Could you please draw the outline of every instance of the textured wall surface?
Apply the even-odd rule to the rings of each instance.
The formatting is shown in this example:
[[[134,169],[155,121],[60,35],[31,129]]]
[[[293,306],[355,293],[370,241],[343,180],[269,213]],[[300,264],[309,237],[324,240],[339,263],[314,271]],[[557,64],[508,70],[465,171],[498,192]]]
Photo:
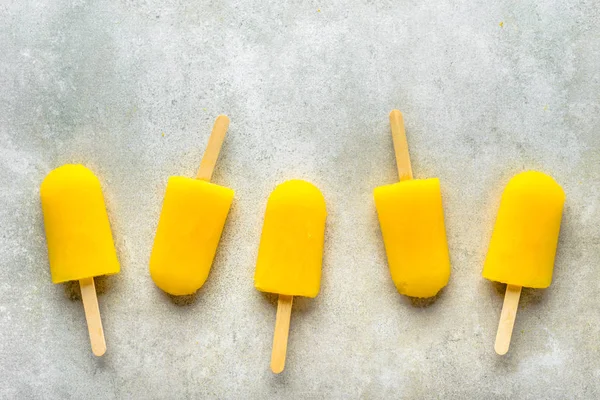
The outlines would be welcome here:
[[[9,399],[311,398],[461,398],[584,399],[600,398],[600,32],[600,3],[594,0],[488,1],[208,1],[163,0],[79,1],[3,0],[0,5],[0,371],[0,398]],[[51,285],[38,188],[48,171],[64,163],[83,163],[99,175],[123,272],[97,281],[108,350],[102,359],[91,354],[77,285]],[[494,354],[493,343],[505,288],[483,279],[480,274],[503,187],[514,173],[533,168],[553,175],[567,194],[553,285],[545,290],[524,289],[510,352],[504,358]],[[167,178],[172,175],[194,176],[214,119],[220,113],[227,113],[232,121],[213,181],[235,189],[236,196],[209,279],[195,296],[176,300],[157,290],[148,273],[148,261]],[[393,107],[404,112],[415,177],[440,177],[452,267],[450,283],[433,302],[423,304],[398,295],[390,278],[372,196],[373,187],[398,181],[387,114]],[[305,178],[320,187],[328,203],[328,217],[321,292],[316,299],[297,299],[294,304],[286,371],[277,377],[268,370],[277,298],[254,290],[253,275],[266,198],[275,185],[289,178]]]

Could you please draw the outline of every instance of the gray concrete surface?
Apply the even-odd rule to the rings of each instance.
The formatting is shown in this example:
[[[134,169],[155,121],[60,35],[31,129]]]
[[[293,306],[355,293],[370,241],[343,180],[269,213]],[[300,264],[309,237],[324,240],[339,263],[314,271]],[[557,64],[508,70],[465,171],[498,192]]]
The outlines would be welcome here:
[[[591,399],[600,397],[600,7],[596,0],[486,1],[210,1],[140,0],[118,1],[3,1],[0,5],[0,355],[1,399],[332,398],[467,399]],[[92,355],[76,286],[51,284],[38,190],[44,175],[62,163],[84,163],[100,176],[123,273],[98,281],[108,352],[101,360]],[[504,289],[479,276],[503,186],[514,173],[535,168],[553,175],[568,194],[552,287],[546,290],[524,290],[510,354],[497,357],[492,347]],[[393,107],[404,111],[415,176],[441,178],[452,269],[450,284],[432,304],[415,303],[397,293],[389,276],[372,197],[373,187],[397,181],[387,115]],[[170,175],[194,175],[216,114],[227,113],[233,121],[213,181],[236,189],[234,203],[209,280],[195,297],[175,301],[154,286],[147,265],[166,181]],[[287,369],[276,377],[268,369],[276,298],[255,291],[252,280],[266,198],[276,184],[290,178],[306,178],[321,187],[329,212],[321,294],[315,299],[299,299],[294,303]]]

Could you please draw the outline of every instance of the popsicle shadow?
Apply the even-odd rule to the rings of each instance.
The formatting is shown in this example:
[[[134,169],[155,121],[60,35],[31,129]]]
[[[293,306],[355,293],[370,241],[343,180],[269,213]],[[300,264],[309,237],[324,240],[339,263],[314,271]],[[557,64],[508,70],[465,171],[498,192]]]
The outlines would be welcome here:
[[[296,312],[306,313],[311,311],[314,307],[314,303],[319,300],[317,298],[313,299],[299,296],[294,296],[292,308],[292,315]],[[260,292],[262,298],[264,302],[268,302],[273,306],[276,311],[277,308],[279,295],[274,293]]]
[[[97,295],[101,295],[111,290],[113,283],[114,276],[108,275],[94,277],[94,281]],[[67,297],[72,301],[81,300],[81,293],[80,288],[79,281],[70,281],[64,283],[64,290]]]
[[[270,304],[275,307],[277,307],[278,297],[278,295],[277,294],[262,292],[260,292],[260,294],[262,301]]]
[[[423,298],[406,296],[402,296],[405,302],[409,302],[413,307],[422,308],[428,308],[434,305],[439,299],[444,297],[445,289],[446,288],[442,288],[435,296],[427,298]]]
[[[198,301],[198,293],[203,289],[201,288],[193,294],[178,296],[172,295],[165,292],[156,286],[154,290],[158,290],[164,298],[166,298],[170,301],[177,306],[181,307],[185,307],[195,305]]]
[[[552,290],[551,287],[544,289],[538,289],[523,287],[522,289],[521,296],[519,301],[519,305],[524,307],[531,306],[536,307],[543,304],[547,301],[547,297],[546,292]],[[500,306],[501,308],[503,299],[505,295],[507,285],[503,283],[494,281],[488,286],[496,295],[501,301]]]

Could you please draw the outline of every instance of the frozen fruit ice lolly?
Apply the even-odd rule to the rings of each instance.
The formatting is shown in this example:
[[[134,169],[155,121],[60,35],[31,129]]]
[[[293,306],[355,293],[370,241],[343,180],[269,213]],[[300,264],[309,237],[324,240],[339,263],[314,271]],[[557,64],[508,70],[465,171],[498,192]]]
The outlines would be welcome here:
[[[261,291],[294,296],[316,297],[319,291],[320,283],[326,213],[325,201],[319,189],[310,183],[300,180],[291,180],[277,186],[269,197],[262,232],[255,275],[255,287]]]
[[[406,296],[425,298],[435,296],[448,282],[450,274],[450,264],[444,220],[440,183],[438,179],[413,179],[402,115],[399,110],[394,110],[389,114],[398,169],[401,182],[375,188],[374,197],[392,279],[398,291]]]
[[[207,279],[233,198],[233,190],[207,182],[184,177],[169,178],[150,261],[150,269],[153,280],[162,290],[173,295],[184,295],[193,293],[199,289]]]
[[[448,282],[450,274],[450,265],[444,221],[440,183],[438,179],[416,179],[375,188],[374,196],[392,278],[399,292],[407,296],[425,298],[435,296]]]
[[[315,297],[319,293],[323,252],[326,211],[325,200],[319,189],[310,183],[300,180],[290,180],[277,186],[269,196],[260,243],[254,280],[256,288],[261,291],[279,294],[278,306],[271,364],[272,372],[279,373],[284,369],[290,318],[293,296]]]
[[[170,177],[168,182],[150,260],[150,274],[156,285],[164,291],[173,295],[187,295],[196,292],[207,279],[234,195],[233,190],[209,182],[229,123],[228,117],[221,115],[216,120],[196,179],[184,177]]]
[[[564,192],[552,177],[537,171],[529,171],[515,175],[505,188],[483,270],[483,276],[487,279],[509,284],[534,288],[547,288],[551,282],[565,196]]]
[[[97,355],[103,355],[106,349],[93,278],[97,276],[118,273],[120,269],[116,254],[100,183],[96,176],[88,169],[81,165],[64,165],[48,173],[41,185],[40,191],[52,281],[58,283],[78,280],[80,284],[93,352]]]
[[[528,171],[517,174],[512,178],[506,187],[502,196],[499,210],[483,270],[483,276],[487,279],[507,284],[505,299],[497,335],[495,348],[498,354],[505,354],[508,350],[522,286],[534,288],[547,288],[551,282],[565,196],[564,192],[552,177],[540,172]]]

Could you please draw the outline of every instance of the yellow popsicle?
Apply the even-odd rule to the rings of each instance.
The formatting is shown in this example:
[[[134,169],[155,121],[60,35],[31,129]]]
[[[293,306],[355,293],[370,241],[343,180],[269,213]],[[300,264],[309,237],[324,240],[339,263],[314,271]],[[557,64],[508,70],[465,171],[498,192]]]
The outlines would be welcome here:
[[[483,271],[483,276],[490,280],[506,283],[507,287],[496,338],[495,347],[496,352],[501,355],[506,354],[509,348],[522,287],[547,288],[551,283],[565,197],[565,193],[552,177],[537,171],[529,171],[518,174],[512,178],[506,187],[502,196],[499,210]]]
[[[277,314],[271,361],[272,372],[279,373],[284,369],[293,296],[315,297],[319,293],[322,263],[326,214],[325,200],[319,189],[310,183],[300,180],[291,180],[277,186],[268,199],[254,280],[256,288],[261,291],[279,294]]]
[[[426,179],[424,180],[410,180],[403,182],[379,187],[374,190],[374,196],[392,279],[400,293],[408,296],[425,298],[435,296],[448,282],[450,274],[450,264],[444,222],[440,184],[439,179]]]
[[[326,210],[324,198],[318,188],[308,182],[300,180],[291,180],[277,186],[269,198],[265,215],[255,274],[255,287],[261,291],[296,296],[316,297],[319,291],[320,284]]]
[[[173,295],[188,295],[197,291],[207,279],[234,195],[233,190],[209,182],[211,178],[230,120],[224,115],[220,115],[216,120],[196,178],[171,177],[168,182],[150,260],[150,274],[156,285],[164,291]]]
[[[518,174],[512,178],[506,187],[502,196],[500,207],[483,270],[483,276],[487,279],[509,284],[534,288],[547,288],[551,282],[565,196],[564,192],[552,177],[540,172],[530,171]]]
[[[159,288],[173,295],[184,295],[193,293],[199,289],[207,279],[234,195],[233,190],[204,181],[183,177],[170,177],[168,183],[150,261],[150,270],[152,278]]]
[[[51,274],[53,283],[58,283],[109,274],[118,273],[120,268],[118,262],[99,180],[90,170],[81,165],[64,165],[50,172],[44,180],[40,188]]]
[[[444,220],[440,183],[438,179],[413,180],[412,170],[402,115],[397,109],[390,112],[390,121],[399,176],[401,182],[375,188],[374,197],[392,279],[399,293],[409,296],[422,298],[433,297],[448,283],[450,274],[450,264]]]
[[[120,269],[118,262],[99,180],[90,170],[81,165],[64,165],[50,172],[41,184],[40,191],[52,281],[58,283],[77,280],[80,284],[93,352],[97,355],[104,354],[106,347],[99,312],[93,277],[118,273]]]

